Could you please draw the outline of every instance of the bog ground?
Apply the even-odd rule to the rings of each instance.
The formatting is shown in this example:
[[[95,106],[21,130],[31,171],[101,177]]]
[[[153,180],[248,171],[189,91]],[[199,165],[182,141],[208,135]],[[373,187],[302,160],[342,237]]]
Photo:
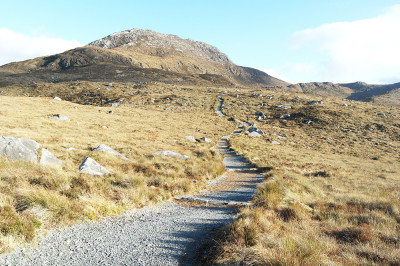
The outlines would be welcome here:
[[[36,237],[53,228],[113,215],[182,195],[196,195],[206,187],[207,182],[223,173],[222,155],[212,148],[220,137],[231,133],[238,126],[244,127],[229,139],[229,146],[252,163],[252,168],[262,169],[265,181],[259,188],[250,206],[242,208],[236,220],[213,236],[215,240],[208,244],[211,248],[203,250],[202,263],[255,264],[396,264],[400,259],[399,248],[400,130],[400,110],[396,107],[297,93],[284,93],[277,90],[224,88],[186,86],[158,83],[144,84],[120,83],[69,82],[65,83],[40,83],[27,89],[27,93],[53,97],[15,97],[24,91],[16,86],[12,91],[14,96],[1,96],[1,135],[33,139],[65,162],[61,167],[50,167],[0,158],[1,226],[1,249],[6,252],[27,242],[40,241]],[[89,155],[109,170],[112,174],[96,177],[80,173],[77,166]],[[102,152],[92,150],[101,144],[105,144],[127,157],[130,161]],[[169,150],[192,158],[187,160],[177,158],[157,156],[152,152]],[[187,136],[211,138],[212,143],[201,141],[193,142]],[[221,96],[223,100],[222,111],[227,116],[218,116],[215,111],[220,101]],[[59,121],[51,118],[57,114],[67,116],[71,121]],[[53,96],[59,96],[63,101],[54,101]],[[72,147],[77,150],[65,150]]]

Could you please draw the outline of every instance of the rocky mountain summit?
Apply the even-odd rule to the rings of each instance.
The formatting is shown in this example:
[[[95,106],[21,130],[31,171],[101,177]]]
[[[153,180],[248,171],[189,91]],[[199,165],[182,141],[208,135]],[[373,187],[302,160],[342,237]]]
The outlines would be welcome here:
[[[203,85],[262,87],[267,86],[284,86],[288,84],[261,71],[247,67],[237,66],[223,53],[216,48],[206,43],[187,39],[183,39],[175,35],[164,34],[149,30],[132,29],[112,34],[90,43],[86,46],[70,50],[63,53],[10,64],[0,67],[0,75],[5,76],[7,80],[12,82],[31,81],[57,81],[76,80],[99,81],[106,79],[110,81],[162,81],[186,83]]]
[[[182,39],[175,35],[159,33],[151,30],[134,29],[124,31],[115,33],[101,39],[89,43],[88,46],[94,46],[109,49],[125,47],[126,48],[135,47],[159,49],[169,49],[183,53],[191,53],[201,58],[222,64],[228,63],[232,63],[227,56],[227,55],[218,50],[217,48],[206,43],[189,39]]]

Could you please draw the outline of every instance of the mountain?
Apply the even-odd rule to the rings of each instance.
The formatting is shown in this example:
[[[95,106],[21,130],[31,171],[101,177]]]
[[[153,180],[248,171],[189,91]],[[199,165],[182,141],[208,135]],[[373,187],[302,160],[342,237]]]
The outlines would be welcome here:
[[[51,79],[58,81],[75,79],[96,81],[103,79],[122,81],[127,81],[133,79],[171,81],[212,82],[218,84],[245,86],[283,86],[288,84],[261,71],[246,67],[237,66],[223,53],[215,47],[205,43],[188,39],[183,39],[174,35],[164,34],[149,30],[133,29],[115,33],[90,43],[86,46],[67,51],[63,53],[10,64],[0,67],[0,71],[12,81],[14,76],[19,78],[29,76],[40,80]]]
[[[378,103],[387,105],[400,106],[400,83],[376,85],[377,84],[369,84],[364,82],[342,83],[320,82],[310,82],[304,83],[290,84],[281,88],[281,90],[290,92],[314,94],[320,96],[332,96],[344,99]]]
[[[352,89],[339,85],[341,84],[336,84],[329,82],[311,82],[307,83],[303,83],[291,84],[286,87],[285,90],[292,92],[297,92],[304,93],[313,94],[321,96],[332,96],[340,98],[345,98],[349,96],[353,93]]]

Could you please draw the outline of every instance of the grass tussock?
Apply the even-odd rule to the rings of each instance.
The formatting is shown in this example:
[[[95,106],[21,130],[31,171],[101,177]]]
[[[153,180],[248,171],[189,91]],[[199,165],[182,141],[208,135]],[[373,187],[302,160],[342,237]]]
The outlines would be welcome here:
[[[267,134],[257,138],[251,138],[243,134],[230,138],[231,146],[258,166],[271,168],[265,183],[260,186],[254,198],[255,207],[242,209],[239,218],[225,229],[223,239],[219,239],[217,253],[211,263],[222,263],[238,265],[349,265],[372,264],[397,265],[400,260],[399,232],[400,204],[399,198],[400,184],[400,158],[398,152],[400,144],[399,110],[365,103],[349,102],[344,107],[341,100],[332,98],[324,99],[324,103],[316,106],[308,104],[313,100],[307,96],[274,93],[274,98],[268,99],[254,96],[257,92],[239,93],[239,96],[227,94],[225,102],[232,109],[226,109],[227,113],[243,121],[253,122]],[[253,114],[257,111],[263,111],[266,120],[259,120]],[[391,118],[377,116],[378,112],[393,114]],[[291,109],[280,110],[277,105],[291,105]],[[280,118],[283,113],[291,114],[290,118]],[[273,140],[278,141],[280,145],[270,144]]]
[[[209,180],[223,173],[222,155],[211,149],[220,136],[232,130],[232,124],[214,114],[215,94],[206,94],[203,89],[193,89],[191,98],[184,96],[188,91],[175,88],[175,97],[163,102],[157,100],[146,102],[149,97],[161,97],[162,92],[157,89],[139,88],[147,93],[136,97],[138,103],[126,104],[116,108],[79,105],[64,101],[60,102],[47,98],[1,97],[0,115],[2,120],[1,135],[33,139],[64,161],[62,166],[46,166],[18,161],[16,163],[0,156],[0,254],[32,240],[39,235],[54,227],[72,224],[78,221],[92,220],[163,201],[180,194],[193,193],[202,189]],[[78,166],[87,155],[108,169],[112,174],[101,176],[95,176],[79,173]],[[116,156],[103,152],[92,150],[100,144],[106,144],[128,157],[131,161],[126,161]],[[189,160],[157,156],[151,154],[159,150],[170,150],[190,156]],[[193,143],[182,137],[192,135],[199,139],[204,136],[213,140],[213,143]],[[55,112],[69,117],[71,122],[57,121],[50,118]],[[200,98],[195,95],[205,93],[205,97]],[[76,150],[65,150],[71,146]]]

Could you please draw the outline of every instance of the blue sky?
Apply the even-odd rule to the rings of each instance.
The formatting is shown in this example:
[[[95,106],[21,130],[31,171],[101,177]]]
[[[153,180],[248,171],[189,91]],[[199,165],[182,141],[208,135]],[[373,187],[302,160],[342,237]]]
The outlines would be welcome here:
[[[281,1],[258,0],[238,1],[207,0],[197,1],[162,1],[82,0],[76,1],[14,0],[1,3],[0,30],[0,65],[7,63],[55,53],[91,42],[115,32],[133,28],[149,29],[209,43],[217,47],[231,58],[236,64],[260,69],[291,82],[327,81],[338,82],[348,82],[360,80],[372,83],[400,82],[400,38],[396,36],[400,27],[400,6],[398,1],[384,0],[325,0]]]

